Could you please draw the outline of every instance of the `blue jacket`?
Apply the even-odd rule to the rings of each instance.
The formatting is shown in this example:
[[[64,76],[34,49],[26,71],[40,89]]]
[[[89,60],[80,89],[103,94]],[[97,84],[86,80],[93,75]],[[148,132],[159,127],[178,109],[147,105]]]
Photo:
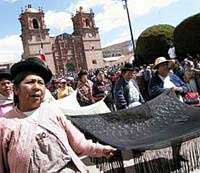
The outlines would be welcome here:
[[[160,78],[158,75],[158,73],[155,73],[151,79],[148,87],[149,94],[151,99],[154,98],[162,93],[165,89],[162,87],[164,87],[164,83]],[[182,87],[183,91],[182,95],[183,94],[189,91],[189,90],[186,85],[178,76],[174,74],[170,74],[170,81],[177,87]]]
[[[123,79],[125,78],[121,77],[116,81],[114,89],[114,98],[117,110],[124,109],[128,107],[129,105],[129,82]],[[131,80],[136,88],[137,88],[139,93],[140,93],[140,100],[138,100],[142,103],[144,103],[144,100],[139,90],[139,88],[137,84],[134,80]]]

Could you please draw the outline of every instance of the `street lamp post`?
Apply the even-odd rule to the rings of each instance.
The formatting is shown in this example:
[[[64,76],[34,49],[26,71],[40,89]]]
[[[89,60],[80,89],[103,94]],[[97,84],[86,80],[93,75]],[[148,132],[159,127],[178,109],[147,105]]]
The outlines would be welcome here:
[[[131,37],[131,39],[133,47],[133,53],[135,49],[135,46],[133,34],[131,22],[130,17],[128,6],[128,2],[127,1],[129,0],[121,0],[125,2],[125,6],[127,13],[128,18],[129,26]]]

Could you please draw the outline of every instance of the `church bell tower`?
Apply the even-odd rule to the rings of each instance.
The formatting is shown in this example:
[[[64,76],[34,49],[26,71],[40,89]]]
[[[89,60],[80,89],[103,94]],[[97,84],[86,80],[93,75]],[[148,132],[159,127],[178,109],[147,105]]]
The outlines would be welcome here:
[[[52,53],[52,41],[50,37],[49,36],[49,29],[47,29],[44,20],[44,13],[42,9],[40,7],[38,10],[31,7],[30,3],[27,8],[26,6],[24,10],[23,8],[19,17],[19,20],[21,24],[21,30],[22,32],[21,37],[23,45],[24,52],[23,53],[23,57],[24,59],[35,56],[40,56],[42,50],[42,54],[45,55],[47,64],[54,74],[55,72],[55,68],[54,61]]]
[[[74,31],[73,35],[78,36],[80,36],[82,39],[83,50],[86,64],[88,66],[85,68],[89,69],[93,69],[101,67],[104,65],[103,58],[102,50],[100,41],[100,37],[98,29],[95,24],[94,14],[92,10],[91,10],[88,12],[83,11],[83,9],[81,6],[80,8],[72,18],[73,25],[74,29]]]

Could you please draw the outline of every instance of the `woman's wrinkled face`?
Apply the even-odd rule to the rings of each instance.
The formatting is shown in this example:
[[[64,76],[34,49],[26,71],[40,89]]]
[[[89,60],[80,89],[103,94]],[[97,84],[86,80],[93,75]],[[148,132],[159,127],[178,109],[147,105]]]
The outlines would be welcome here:
[[[44,98],[45,92],[45,85],[44,81],[40,76],[31,74],[32,75],[28,75],[20,82],[19,86],[14,88],[14,91],[17,96],[18,96],[19,100],[19,104],[18,106],[20,110],[24,112],[33,110],[39,107],[42,102]]]
[[[11,81],[7,79],[3,79],[1,80],[0,81],[0,94],[4,96],[9,97],[13,92],[13,85]]]

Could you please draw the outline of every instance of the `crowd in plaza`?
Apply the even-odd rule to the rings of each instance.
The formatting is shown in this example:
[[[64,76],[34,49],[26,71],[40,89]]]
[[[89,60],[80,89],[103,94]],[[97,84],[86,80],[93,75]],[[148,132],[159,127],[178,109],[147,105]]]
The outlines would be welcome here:
[[[180,100],[186,103],[198,106],[199,102],[198,95],[200,91],[200,56],[192,57],[189,55],[182,61],[180,61],[176,58],[171,58],[159,57],[156,59],[154,64],[144,64],[140,66],[134,66],[133,64],[129,63],[120,64],[116,66],[102,68],[88,71],[82,70],[78,73],[68,73],[55,78],[49,83],[48,88],[56,99],[58,99],[69,95],[73,90],[77,90],[77,99],[81,106],[85,106],[90,105],[104,98],[107,105],[112,111],[133,107],[145,103],[145,102],[154,98],[160,94],[166,89],[172,89]]]

